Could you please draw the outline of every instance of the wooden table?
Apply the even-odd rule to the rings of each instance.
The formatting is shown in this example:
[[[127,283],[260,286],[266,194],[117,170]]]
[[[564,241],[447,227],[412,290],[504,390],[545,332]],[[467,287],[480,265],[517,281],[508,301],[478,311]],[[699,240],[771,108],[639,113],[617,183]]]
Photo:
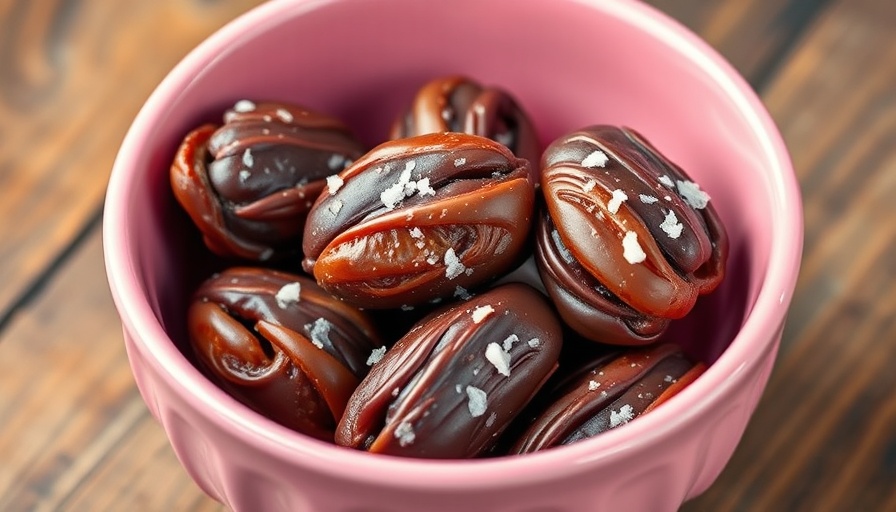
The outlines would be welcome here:
[[[134,0],[129,2],[0,0],[0,345],[0,511],[49,510],[221,510],[221,506],[202,494],[179,466],[161,430],[144,407],[129,372],[118,323],[104,277],[100,238],[103,194],[116,149],[138,108],[172,65],[205,36],[260,0]],[[761,403],[731,463],[709,491],[683,508],[692,511],[896,510],[896,150],[896,1],[883,0],[659,0],[652,2],[701,34],[737,67],[761,95],[790,146],[805,200],[806,235],[803,267],[776,368]]]

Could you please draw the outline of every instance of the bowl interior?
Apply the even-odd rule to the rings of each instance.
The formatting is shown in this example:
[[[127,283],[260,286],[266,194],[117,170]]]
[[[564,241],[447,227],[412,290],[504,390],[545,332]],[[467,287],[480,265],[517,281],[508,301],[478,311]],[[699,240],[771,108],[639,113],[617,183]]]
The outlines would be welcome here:
[[[597,123],[622,124],[638,130],[689,173],[709,193],[728,230],[732,247],[727,279],[718,291],[700,302],[690,318],[676,323],[668,335],[708,362],[716,362],[736,338],[765,285],[773,242],[783,228],[774,221],[793,207],[782,201],[780,157],[740,88],[744,87],[715,56],[700,53],[703,46],[673,23],[634,2],[604,2],[524,0],[458,0],[450,2],[422,2],[418,0],[277,1],[238,20],[198,48],[165,81],[141,113],[117,162],[110,191],[118,210],[106,212],[120,219],[112,243],[124,246],[131,260],[123,263],[135,274],[140,293],[126,300],[147,301],[147,306],[176,344],[182,343],[185,302],[192,288],[222,264],[207,255],[189,221],[176,205],[168,188],[168,168],[177,145],[187,131],[205,121],[217,121],[224,109],[240,99],[291,101],[340,117],[370,146],[383,141],[394,116],[422,83],[437,76],[459,73],[509,90],[530,114],[544,144],[569,131]],[[169,350],[169,339],[145,339],[157,351]],[[186,379],[202,379],[185,365]]]

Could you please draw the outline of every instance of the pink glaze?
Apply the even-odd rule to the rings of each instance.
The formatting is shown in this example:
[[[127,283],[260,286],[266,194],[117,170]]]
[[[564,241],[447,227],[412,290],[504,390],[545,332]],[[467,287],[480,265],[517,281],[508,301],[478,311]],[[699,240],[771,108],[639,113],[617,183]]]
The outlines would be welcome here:
[[[709,487],[730,457],[768,380],[797,276],[802,244],[801,200],[788,155],[775,126],[750,88],[722,58],[677,23],[637,1],[537,0],[454,0],[448,3],[413,0],[276,0],[263,5],[220,30],[184,59],[161,84],[138,115],[121,148],[109,185],[103,225],[108,277],[122,321],[133,373],[147,405],[163,426],[180,461],[204,491],[236,510],[385,511],[493,511],[672,510]],[[189,129],[243,98],[293,101],[341,117],[370,145],[384,138],[392,118],[417,87],[432,77],[458,72],[509,89],[529,111],[545,143],[564,132],[595,123],[619,123],[637,129],[686,170],[708,191],[730,233],[732,254],[727,281],[687,319],[677,323],[666,338],[679,340],[712,365],[695,383],[655,411],[620,428],[584,442],[524,457],[469,461],[419,461],[376,456],[324,444],[280,427],[235,402],[201,375],[172,340],[183,340],[184,295],[198,278],[195,269],[203,251],[168,191],[167,170],[178,141]]]

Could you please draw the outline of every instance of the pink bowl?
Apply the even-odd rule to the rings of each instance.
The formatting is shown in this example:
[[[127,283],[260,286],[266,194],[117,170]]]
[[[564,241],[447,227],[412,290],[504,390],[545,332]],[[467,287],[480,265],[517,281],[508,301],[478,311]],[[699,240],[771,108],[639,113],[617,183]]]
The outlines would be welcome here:
[[[217,32],[182,61],[155,91],[136,119],[121,148],[108,188],[104,230],[107,269],[136,382],[150,410],[163,426],[180,461],[202,490],[237,511],[493,511],[672,510],[709,487],[730,457],[768,380],[797,276],[802,244],[801,201],[788,155],[775,126],[750,88],[722,58],[676,22],[637,1],[537,0],[455,0],[447,3],[412,0],[281,0],[262,5]],[[722,287],[668,333],[711,364],[704,375],[662,407],[622,427],[577,444],[522,457],[467,461],[426,461],[377,456],[324,444],[279,426],[241,405],[201,376],[182,349],[185,299],[191,287],[208,273],[198,268],[204,250],[168,191],[167,170],[179,139],[199,122],[218,117],[224,108],[243,98],[290,100],[341,117],[368,143],[380,142],[401,105],[424,80],[457,72],[509,89],[531,114],[544,142],[577,128],[596,123],[619,123],[636,128],[687,170],[711,196],[732,238],[729,274]]]

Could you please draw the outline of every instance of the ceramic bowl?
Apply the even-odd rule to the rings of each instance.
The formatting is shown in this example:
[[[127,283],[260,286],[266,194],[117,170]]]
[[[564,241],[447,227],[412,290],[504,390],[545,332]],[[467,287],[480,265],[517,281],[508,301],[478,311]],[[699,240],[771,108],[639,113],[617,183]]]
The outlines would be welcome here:
[[[180,62],[146,102],[125,138],[110,178],[104,220],[105,253],[109,282],[121,320],[133,374],[145,402],[164,429],[179,460],[202,490],[236,511],[510,511],[673,510],[711,485],[733,453],[769,377],[797,276],[802,244],[801,200],[786,148],[763,106],[743,79],[705,43],[667,16],[637,1],[539,0],[453,0],[447,3],[412,0],[281,0],[265,3],[222,28]],[[662,407],[626,425],[586,441],[526,456],[464,461],[413,460],[373,455],[325,444],[279,426],[232,399],[199,373],[184,348],[184,314],[191,287],[208,274],[197,234],[171,196],[167,172],[178,142],[197,123],[219,118],[224,109],[241,98],[290,100],[342,118],[369,145],[382,141],[394,116],[422,82],[457,72],[509,90],[529,112],[544,144],[566,132],[600,122],[634,127],[683,168],[709,193],[730,235],[731,252],[725,284],[699,303],[689,318],[675,323],[668,335],[711,364],[705,374]]]

